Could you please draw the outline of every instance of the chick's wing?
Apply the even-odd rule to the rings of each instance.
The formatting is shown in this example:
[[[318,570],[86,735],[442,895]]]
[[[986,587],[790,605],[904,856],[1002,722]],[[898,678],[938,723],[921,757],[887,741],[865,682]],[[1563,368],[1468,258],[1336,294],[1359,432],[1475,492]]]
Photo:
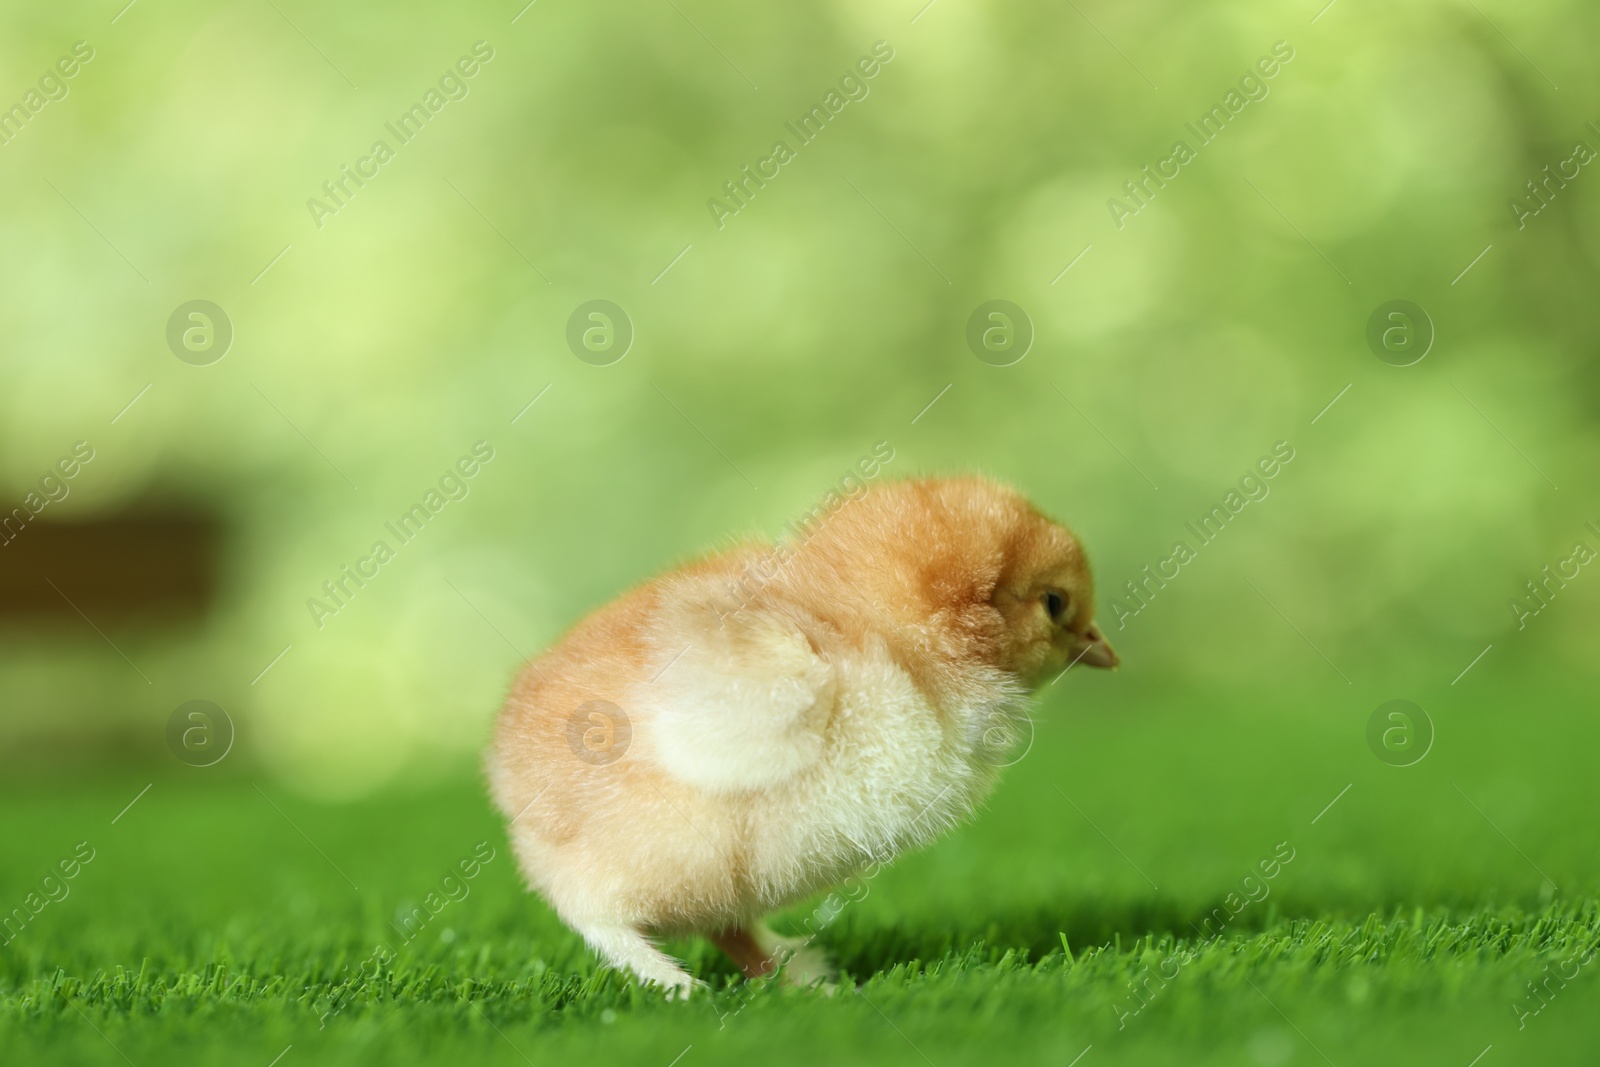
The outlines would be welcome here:
[[[649,631],[661,674],[632,695],[651,740],[650,756],[679,780],[708,790],[726,792],[763,788],[790,778],[822,757],[825,727],[835,705],[835,674],[792,615],[776,604],[754,605],[735,610],[707,584],[687,582],[663,598]]]

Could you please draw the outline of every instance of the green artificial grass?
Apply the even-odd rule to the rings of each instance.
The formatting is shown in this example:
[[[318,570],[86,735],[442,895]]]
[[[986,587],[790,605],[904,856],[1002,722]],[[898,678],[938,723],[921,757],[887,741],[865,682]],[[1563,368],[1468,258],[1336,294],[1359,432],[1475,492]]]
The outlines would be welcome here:
[[[923,853],[902,858],[851,895],[805,901],[777,918],[780,929],[814,928],[846,974],[835,994],[738,981],[730,964],[698,941],[669,944],[712,989],[676,1004],[604,968],[520,883],[498,822],[475,779],[465,776],[340,806],[303,800],[248,766],[9,781],[0,813],[0,904],[10,914],[63,861],[93,855],[0,950],[0,1063],[205,1064],[639,1063],[969,1063],[1406,1064],[1594,1063],[1600,1056],[1594,954],[1600,941],[1593,755],[1600,733],[1578,694],[1510,687],[1427,700],[1439,732],[1434,751],[1414,767],[1388,767],[1366,749],[1365,717],[1379,701],[1295,693],[1183,695],[1096,676],[1048,695],[1033,744],[980,817]]]

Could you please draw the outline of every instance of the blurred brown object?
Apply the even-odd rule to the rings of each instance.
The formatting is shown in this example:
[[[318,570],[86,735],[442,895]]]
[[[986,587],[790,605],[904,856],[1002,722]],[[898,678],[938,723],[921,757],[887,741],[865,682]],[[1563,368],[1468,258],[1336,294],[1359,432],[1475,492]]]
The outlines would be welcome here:
[[[214,599],[219,526],[214,519],[191,512],[143,510],[78,521],[34,520],[9,540],[0,542],[0,622],[84,617],[95,624],[198,616],[205,612]]]

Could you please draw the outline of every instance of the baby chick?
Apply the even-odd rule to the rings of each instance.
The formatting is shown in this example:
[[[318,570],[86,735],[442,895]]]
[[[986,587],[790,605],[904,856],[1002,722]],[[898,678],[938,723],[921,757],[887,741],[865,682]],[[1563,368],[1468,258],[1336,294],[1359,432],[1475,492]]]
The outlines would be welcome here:
[[[521,672],[500,715],[488,759],[490,785],[524,876],[605,961],[683,995],[695,980],[652,942],[658,936],[705,934],[751,978],[776,972],[803,983],[830,976],[818,950],[780,938],[763,924],[762,916],[920,844],[967,816],[990,788],[1003,761],[996,742],[1015,735],[1029,689],[1073,664],[1115,668],[1118,658],[1093,622],[1093,581],[1078,540],[1009,488],[975,477],[876,484],[813,524],[792,545],[744,545],[650,580],[592,614]]]

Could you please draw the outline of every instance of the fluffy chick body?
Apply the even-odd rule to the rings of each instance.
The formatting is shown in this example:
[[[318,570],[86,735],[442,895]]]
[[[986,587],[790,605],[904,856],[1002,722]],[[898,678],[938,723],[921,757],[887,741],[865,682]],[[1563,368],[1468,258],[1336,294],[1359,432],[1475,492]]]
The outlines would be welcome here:
[[[1116,658],[1092,623],[1092,581],[1077,541],[1012,490],[978,479],[903,481],[875,486],[814,526],[790,549],[748,544],[649,581],[592,614],[520,674],[501,714],[488,763],[491,788],[528,883],[607,961],[672,990],[687,990],[693,979],[652,943],[655,935],[708,935],[751,976],[772,973],[785,948],[760,917],[930,839],[968,815],[992,785],[1001,762],[996,744],[1023,715],[1030,686],[1074,661],[1112,667]],[[786,971],[806,981],[822,977],[823,961],[810,952],[789,962]]]

